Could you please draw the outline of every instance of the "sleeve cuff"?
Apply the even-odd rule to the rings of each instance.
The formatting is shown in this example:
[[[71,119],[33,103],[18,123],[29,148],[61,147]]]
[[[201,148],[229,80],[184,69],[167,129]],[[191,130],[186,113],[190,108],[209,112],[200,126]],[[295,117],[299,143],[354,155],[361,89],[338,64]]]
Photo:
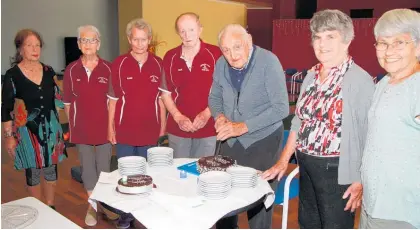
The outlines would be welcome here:
[[[251,133],[255,131],[255,125],[249,120],[248,120],[244,121],[244,122],[248,129],[248,133]]]
[[[171,94],[171,92],[167,90],[160,87],[158,87],[159,90],[163,92]]]
[[[71,105],[71,103],[63,102],[64,105]]]
[[[107,97],[112,100],[118,100],[120,98],[114,97],[113,97],[107,94]]]

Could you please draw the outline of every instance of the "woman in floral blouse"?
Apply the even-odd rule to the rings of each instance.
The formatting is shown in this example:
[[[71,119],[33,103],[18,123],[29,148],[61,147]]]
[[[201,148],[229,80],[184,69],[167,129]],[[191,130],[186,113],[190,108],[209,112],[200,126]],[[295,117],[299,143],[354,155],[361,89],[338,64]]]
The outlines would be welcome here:
[[[3,127],[6,149],[9,155],[14,161],[14,166],[17,170],[25,169],[26,181],[30,195],[40,200],[43,194],[49,206],[55,209],[54,204],[55,189],[57,177],[57,164],[66,158],[62,129],[58,119],[56,107],[60,99],[59,89],[55,82],[55,71],[49,66],[45,65],[39,61],[43,43],[39,34],[35,31],[29,29],[25,29],[18,32],[14,41],[16,48],[15,61],[10,69],[5,74],[2,92],[2,101],[1,116]],[[40,184],[41,170],[47,183],[42,195]]]
[[[296,107],[296,114],[294,118],[287,143],[278,162],[263,174],[264,178],[271,179],[276,177],[280,179],[286,171],[289,159],[296,152],[300,170],[299,203],[298,217],[300,228],[354,228],[354,210],[361,205],[362,189],[359,170],[366,133],[367,114],[374,90],[374,84],[370,75],[357,65],[348,53],[348,48],[354,37],[354,30],[351,18],[339,10],[325,10],[316,13],[311,20],[310,27],[312,34],[312,43],[315,54],[319,62],[309,74],[305,77]]]

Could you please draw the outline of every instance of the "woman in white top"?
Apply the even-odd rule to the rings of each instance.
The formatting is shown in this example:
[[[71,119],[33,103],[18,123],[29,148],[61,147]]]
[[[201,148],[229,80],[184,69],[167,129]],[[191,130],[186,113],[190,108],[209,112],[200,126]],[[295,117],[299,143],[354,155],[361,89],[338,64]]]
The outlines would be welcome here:
[[[368,133],[362,160],[361,174],[363,187],[363,205],[360,224],[360,228],[420,228],[420,180],[418,176],[420,172],[420,66],[419,62],[420,52],[420,13],[407,9],[397,9],[386,12],[377,22],[374,29],[376,41],[375,45],[377,57],[380,64],[388,73],[377,85],[368,117]]]

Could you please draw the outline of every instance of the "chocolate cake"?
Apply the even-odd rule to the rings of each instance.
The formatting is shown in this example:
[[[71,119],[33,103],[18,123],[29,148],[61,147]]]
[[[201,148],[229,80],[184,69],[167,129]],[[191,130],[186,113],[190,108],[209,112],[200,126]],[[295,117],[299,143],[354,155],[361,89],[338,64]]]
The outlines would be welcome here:
[[[209,156],[200,158],[197,162],[197,168],[198,172],[203,173],[210,171],[226,171],[227,168],[231,166],[235,165],[235,161],[231,158],[226,156],[216,155],[218,156]]]
[[[118,182],[118,191],[122,193],[134,194],[137,193],[143,193],[151,191],[151,190],[153,186],[153,182],[152,177],[151,177],[147,175],[130,175],[132,176],[127,176],[127,181],[124,181],[122,177]]]

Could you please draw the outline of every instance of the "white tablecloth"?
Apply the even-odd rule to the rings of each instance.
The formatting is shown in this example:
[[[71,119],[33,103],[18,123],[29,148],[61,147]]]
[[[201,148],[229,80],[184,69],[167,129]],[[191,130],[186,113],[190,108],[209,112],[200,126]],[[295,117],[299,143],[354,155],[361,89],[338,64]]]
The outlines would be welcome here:
[[[82,229],[80,227],[68,219],[52,209],[40,201],[33,197],[27,197],[25,198],[6,203],[2,204],[2,207],[6,206],[17,205],[29,206],[38,210],[38,218],[31,224],[25,227],[27,229]]]
[[[153,178],[153,182],[157,186],[150,195],[124,195],[116,192],[117,181],[120,177],[118,170],[111,173],[102,173],[98,182],[89,198],[89,202],[96,208],[95,201],[100,201],[125,212],[130,213],[147,228],[210,228],[221,218],[232,211],[245,207],[257,201],[264,196],[268,195],[264,202],[267,208],[273,204],[274,200],[274,193],[267,181],[258,178],[258,185],[254,188],[232,188],[231,192],[226,199],[218,200],[208,200],[205,198],[197,195],[197,176],[188,173],[188,178],[180,178],[180,173],[177,167],[195,160],[196,159],[174,159],[174,165],[170,167],[147,167],[147,174]]]

